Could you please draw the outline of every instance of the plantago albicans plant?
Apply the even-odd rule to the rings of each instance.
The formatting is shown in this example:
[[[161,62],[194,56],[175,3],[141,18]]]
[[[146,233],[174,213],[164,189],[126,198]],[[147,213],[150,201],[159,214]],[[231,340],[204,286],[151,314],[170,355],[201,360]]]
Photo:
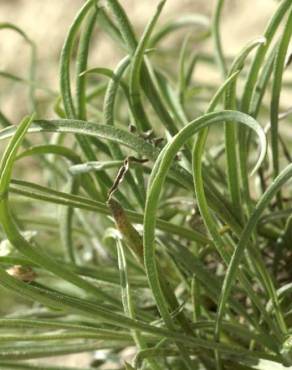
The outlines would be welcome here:
[[[182,16],[163,25],[159,19],[167,1],[159,2],[141,36],[137,37],[130,20],[118,0],[87,0],[80,10],[68,31],[60,59],[60,92],[49,91],[55,113],[51,119],[43,119],[35,92],[40,86],[35,77],[35,45],[22,30],[11,24],[0,24],[1,29],[9,28],[22,36],[31,47],[32,54],[29,78],[25,80],[4,71],[0,76],[28,84],[31,110],[19,125],[13,125],[2,112],[0,138],[3,150],[0,168],[0,276],[1,294],[19,298],[0,320],[0,369],[70,369],[66,364],[55,367],[49,365],[46,358],[85,352],[93,354],[87,369],[105,365],[118,369],[270,369],[277,365],[292,366],[292,287],[291,282],[292,240],[291,143],[282,133],[281,126],[289,123],[291,111],[281,100],[282,92],[291,93],[289,45],[292,31],[292,0],[281,0],[262,35],[243,46],[239,55],[227,58],[220,30],[224,1],[217,0],[213,20],[197,15]],[[115,68],[87,65],[92,39],[97,27],[106,32],[123,55]],[[207,64],[217,70],[222,82],[217,84],[197,81],[193,78],[197,64]],[[177,32],[185,33],[181,51],[177,52],[177,42],[165,49],[163,39]],[[191,45],[202,44],[213,40],[214,54],[193,53]],[[39,184],[29,180],[31,170],[27,161],[30,157],[37,159]],[[105,352],[102,362],[94,361],[94,353]],[[124,349],[134,349],[131,359],[124,357]],[[43,359],[34,364],[25,360]],[[36,135],[42,139],[35,144]]]

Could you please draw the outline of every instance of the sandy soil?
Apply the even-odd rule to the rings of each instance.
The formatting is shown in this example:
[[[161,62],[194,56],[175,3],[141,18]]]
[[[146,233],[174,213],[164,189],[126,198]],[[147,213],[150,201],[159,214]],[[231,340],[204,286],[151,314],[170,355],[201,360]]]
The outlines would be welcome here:
[[[66,32],[76,13],[84,1],[80,0],[0,0],[0,22],[12,22],[24,30],[31,39],[35,41],[38,49],[38,67],[37,78],[46,85],[56,89],[58,82],[58,59]],[[224,12],[223,37],[225,44],[225,50],[227,54],[234,54],[250,39],[260,35],[263,31],[267,20],[276,6],[276,1],[270,0],[228,0]],[[12,31],[2,30],[0,34],[0,70],[12,72],[20,76],[27,76],[27,71],[29,59],[29,49],[23,40]],[[0,78],[0,107],[12,120],[16,121],[27,112],[27,106],[25,95],[27,91],[23,85],[15,84]],[[170,18],[179,14],[201,13],[210,16],[213,8],[213,1],[207,0],[168,0],[161,17],[161,23]],[[142,30],[149,17],[153,12],[157,0],[122,0],[121,2],[125,7],[138,32]],[[113,66],[117,60],[116,49],[103,34],[99,33],[94,44],[94,49],[91,55],[90,65],[94,66],[98,65]],[[15,99],[17,95],[17,109]]]

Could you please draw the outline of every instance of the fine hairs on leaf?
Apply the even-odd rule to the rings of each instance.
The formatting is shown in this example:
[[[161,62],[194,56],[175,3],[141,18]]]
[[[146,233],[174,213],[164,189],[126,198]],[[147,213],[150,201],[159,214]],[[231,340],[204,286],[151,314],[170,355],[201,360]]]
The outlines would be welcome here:
[[[59,61],[59,88],[54,91],[37,78],[37,46],[26,31],[9,22],[0,23],[0,37],[11,31],[21,37],[31,49],[27,75],[4,70],[0,72],[7,85],[17,83],[27,96],[27,114],[17,125],[0,106],[0,286],[1,306],[0,329],[0,370],[87,370],[95,368],[162,370],[210,370],[287,368],[292,366],[292,273],[292,201],[291,184],[292,174],[291,105],[289,101],[292,91],[291,68],[292,0],[277,1],[265,28],[260,28],[256,37],[239,46],[237,54],[231,49],[222,31],[227,16],[229,25],[238,20],[232,16],[232,3],[216,0],[210,17],[201,13],[198,5],[184,6],[186,12],[167,18],[170,1],[146,2],[150,16],[143,29],[138,29],[126,2],[116,0],[86,0],[82,5],[64,35]],[[116,53],[115,59],[105,64],[97,63],[95,44],[101,40]],[[70,367],[72,356],[85,356],[89,359],[84,366]],[[260,19],[252,1],[245,0],[255,23]],[[14,106],[15,116],[24,110]],[[7,90],[0,91],[4,101]],[[189,9],[198,7],[195,14]]]

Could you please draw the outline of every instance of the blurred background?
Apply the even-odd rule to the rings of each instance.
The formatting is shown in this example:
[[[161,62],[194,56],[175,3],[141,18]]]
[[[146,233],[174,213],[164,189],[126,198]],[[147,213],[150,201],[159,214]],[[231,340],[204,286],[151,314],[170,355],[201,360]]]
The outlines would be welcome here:
[[[58,60],[67,30],[79,8],[85,1],[79,0],[0,0],[0,22],[10,22],[15,24],[23,30],[31,40],[35,42],[37,49],[37,80],[39,84],[55,90],[58,88]],[[225,53],[231,56],[236,54],[249,40],[261,35],[270,16],[278,4],[275,0],[227,0],[224,9],[222,31]],[[23,39],[13,31],[0,30],[0,71],[10,72],[20,77],[27,78],[30,54],[29,48]],[[0,109],[14,122],[18,122],[28,110],[26,98],[27,92],[25,85],[18,83],[14,83],[0,76]],[[214,6],[214,1],[208,0],[168,0],[165,6],[159,22],[162,24],[168,20],[184,14],[200,13],[210,17]],[[112,67],[119,60],[122,54],[103,32],[97,29],[90,56],[89,67],[101,66]],[[131,20],[134,24],[138,35],[140,34],[147,21],[154,11],[157,0],[121,0],[121,4],[125,7]],[[179,35],[176,40],[171,37],[167,38],[166,43],[180,42],[187,31],[183,30]],[[45,109],[47,96],[43,91],[37,91],[39,102],[43,102]],[[193,43],[193,49],[202,47]],[[209,42],[209,48],[213,45]]]
[[[58,61],[63,43],[69,27],[73,20],[76,13],[85,1],[79,0],[0,0],[0,22],[10,22],[20,27],[35,44],[37,49],[37,66],[36,77],[38,84],[54,91],[58,91]],[[28,91],[26,84],[8,79],[2,74],[7,72],[24,79],[28,79],[28,74],[30,59],[30,50],[23,38],[10,30],[0,30],[0,109],[13,123],[17,123],[22,117],[30,111],[27,97]],[[222,38],[226,55],[233,56],[242,49],[246,42],[262,34],[268,20],[277,6],[277,0],[226,0],[223,13]],[[92,44],[89,67],[113,67],[124,54],[106,35],[97,28]],[[177,16],[196,13],[211,17],[215,2],[210,0],[168,0],[159,21],[160,25]],[[142,32],[148,19],[153,13],[158,0],[120,0],[121,4],[125,7],[138,35]],[[48,363],[72,366],[86,366],[89,362],[89,356],[82,354],[64,358],[50,359]],[[43,116],[52,117],[53,113],[47,92],[42,90],[37,90],[37,97]],[[164,41],[164,46],[172,48],[174,57],[177,51],[177,58],[172,59],[178,61],[179,47],[187,31],[183,30],[177,35]],[[212,82],[220,81],[220,74],[216,71],[204,71],[196,77],[207,80],[212,78]],[[210,40],[203,45],[194,43],[190,45],[194,50],[203,48],[207,52],[212,50],[212,43]],[[2,304],[0,310],[4,310],[9,304],[11,297],[6,297],[6,305]],[[4,291],[1,291],[1,300],[5,295]],[[172,65],[174,72],[177,66]]]

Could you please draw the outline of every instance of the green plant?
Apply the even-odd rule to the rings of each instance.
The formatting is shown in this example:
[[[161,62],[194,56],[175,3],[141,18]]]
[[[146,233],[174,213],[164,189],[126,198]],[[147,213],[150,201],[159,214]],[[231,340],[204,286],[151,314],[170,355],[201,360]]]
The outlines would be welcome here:
[[[292,176],[292,165],[289,144],[279,133],[279,119],[289,120],[289,111],[280,114],[280,95],[283,90],[291,91],[291,81],[282,78],[292,58],[286,58],[292,30],[292,0],[281,0],[263,36],[246,45],[234,60],[225,57],[220,36],[222,0],[218,0],[213,22],[199,16],[182,17],[159,27],[157,21],[166,1],[161,1],[141,37],[138,41],[127,16],[117,0],[106,0],[106,9],[96,0],[88,0],[78,13],[66,37],[60,60],[60,95],[51,92],[57,119],[43,120],[34,91],[40,87],[35,79],[35,46],[20,29],[10,24],[1,24],[0,28],[11,28],[25,38],[32,50],[32,62],[28,81],[2,71],[1,75],[28,84],[31,104],[36,114],[26,117],[16,128],[1,112],[0,140],[10,139],[3,153],[0,169],[0,213],[1,231],[0,284],[12,294],[19,294],[28,310],[18,309],[0,319],[0,369],[54,369],[46,365],[30,365],[23,360],[105,349],[116,355],[117,363],[123,349],[135,345],[136,353],[132,364],[119,365],[127,369],[237,369],[266,368],[267,360],[288,366],[292,366],[291,327],[291,281],[292,205],[288,182]],[[167,68],[168,55],[158,46],[164,37],[181,28],[196,26],[195,41],[201,43],[213,37],[216,56],[200,53],[190,54],[191,33],[186,35],[180,54],[177,81],[173,79],[173,67]],[[113,71],[107,68],[88,68],[87,63],[91,39],[97,23],[127,54]],[[30,157],[38,158],[41,185],[13,178],[14,165]],[[219,67],[223,80],[222,85],[208,84],[196,85],[191,78],[198,63]],[[34,144],[33,134],[42,135],[42,144]],[[76,58],[76,67],[72,78],[71,64]],[[20,173],[30,172],[26,163]],[[261,124],[267,120],[271,123],[264,129]]]

